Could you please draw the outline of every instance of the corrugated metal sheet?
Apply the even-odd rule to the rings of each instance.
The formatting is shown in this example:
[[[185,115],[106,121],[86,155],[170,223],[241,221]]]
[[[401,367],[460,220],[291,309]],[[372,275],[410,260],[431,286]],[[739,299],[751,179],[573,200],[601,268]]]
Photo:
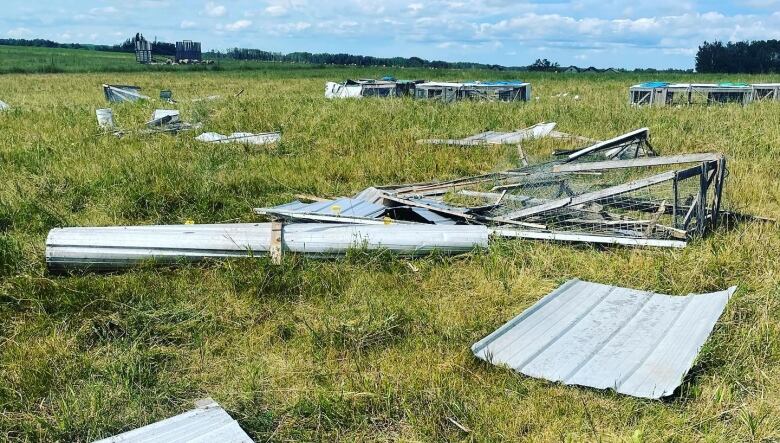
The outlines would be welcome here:
[[[271,212],[277,210],[288,212],[292,212],[313,214],[334,215],[348,217],[374,218],[384,214],[386,207],[366,201],[362,199],[344,198],[307,204],[297,201],[269,208],[267,212]]]
[[[154,423],[125,433],[94,442],[97,443],[205,443],[209,442],[232,443],[252,443],[253,441],[241,428],[238,423],[215,402],[209,399],[203,402],[195,409],[159,422]]]
[[[476,357],[497,365],[504,365],[529,376],[567,384],[604,389],[610,388],[622,394],[655,399],[671,395],[680,384],[693,363],[736,287],[720,292],[677,297],[576,280],[566,283],[472,347]]]
[[[552,132],[557,123],[552,122],[550,123],[540,123],[527,128],[511,132],[488,131],[480,133],[461,139],[435,139],[419,140],[418,143],[425,144],[443,144],[468,146],[490,144],[517,144],[525,140],[542,138],[547,136]]]
[[[202,260],[208,258],[249,257],[266,255],[270,248],[272,223],[267,223],[239,224],[73,228],[55,229],[50,231],[46,241],[46,263],[51,270],[111,270],[125,268],[145,261],[154,260],[159,263],[177,263]],[[282,239],[284,251],[321,256],[338,256],[353,248],[364,248],[368,250],[385,250],[404,256],[425,255],[435,250],[447,253],[463,253],[478,247],[486,248],[488,244],[488,230],[485,225],[457,226],[414,224],[365,225],[322,223],[299,223],[284,225]]]

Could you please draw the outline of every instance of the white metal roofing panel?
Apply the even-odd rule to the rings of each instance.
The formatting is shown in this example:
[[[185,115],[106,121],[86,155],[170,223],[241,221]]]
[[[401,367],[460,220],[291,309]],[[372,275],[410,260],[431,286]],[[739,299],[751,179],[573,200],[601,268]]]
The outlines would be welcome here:
[[[251,439],[241,428],[238,423],[215,402],[211,401],[193,410],[184,413],[146,426],[95,442],[96,443],[192,443],[210,442],[231,443],[252,443]]]
[[[566,384],[586,386],[602,389],[611,388],[620,393],[640,397],[657,399],[672,394],[681,383],[736,288],[714,293],[677,297],[582,281],[574,279],[564,284],[518,316],[472,347],[475,356],[494,364],[507,366],[526,375]]]
[[[386,208],[384,206],[372,203],[361,199],[345,198],[330,200],[306,204],[296,201],[267,209],[312,214],[335,215],[347,217],[357,217],[372,218],[377,217],[383,214]]]

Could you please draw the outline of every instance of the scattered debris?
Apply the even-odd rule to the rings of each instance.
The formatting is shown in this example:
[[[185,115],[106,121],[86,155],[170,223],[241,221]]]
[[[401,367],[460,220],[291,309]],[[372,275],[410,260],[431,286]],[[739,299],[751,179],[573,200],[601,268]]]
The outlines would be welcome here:
[[[0,101],[0,111],[5,111],[10,109],[10,106],[1,100]]]
[[[506,132],[488,131],[481,133],[462,139],[436,139],[418,140],[418,144],[441,144],[465,146],[470,146],[492,144],[518,144],[525,140],[542,138],[548,136],[552,132],[557,123],[540,123],[530,127],[513,132]]]
[[[140,93],[141,88],[136,86],[120,85],[110,85],[104,84],[103,88],[105,96],[108,101],[113,103],[128,102],[134,102],[140,100],[147,100],[150,98],[141,94]]]
[[[256,214],[270,218],[272,223],[259,224],[82,228],[53,229],[47,240],[47,262],[52,269],[116,269],[151,259],[166,263],[212,258],[245,257],[268,253],[275,240],[277,250],[334,257],[357,245],[373,249],[386,249],[402,255],[417,255],[435,250],[456,254],[487,245],[488,239],[516,238],[615,245],[680,248],[718,227],[722,217],[734,217],[733,213],[721,209],[721,196],[727,174],[725,157],[712,153],[659,157],[649,142],[649,131],[644,128],[581,148],[557,151],[553,159],[508,170],[438,182],[370,187],[349,198],[327,199],[306,195],[313,203],[293,202],[279,206],[254,209]],[[203,134],[198,140],[220,142],[249,139],[279,140],[279,133],[223,136]],[[551,124],[530,128],[524,135],[539,130],[552,136],[578,140],[585,139],[553,131]]]
[[[51,271],[87,270],[98,271],[118,270],[149,261],[164,264],[173,264],[234,257],[254,257],[267,255],[271,249],[274,223],[248,223],[242,224],[192,225],[80,228],[51,229],[46,241],[46,263]],[[484,226],[446,226],[419,224],[414,225],[393,223],[373,224],[298,223],[281,226],[281,247],[282,251],[322,257],[340,256],[352,249],[383,250],[403,256],[422,256],[437,250],[446,253],[462,253],[488,246],[488,229]]]
[[[97,109],[96,114],[97,120],[99,127],[105,130],[112,130],[116,127],[113,120],[113,111],[109,108],[105,108],[103,109]]]
[[[654,399],[672,395],[689,370],[736,287],[714,293],[678,297],[587,282],[574,279],[567,282],[497,330],[471,347],[475,356],[492,364],[506,366],[525,375],[570,385],[577,385],[603,389],[613,389],[619,393],[638,397]]]
[[[207,442],[238,443],[252,443],[251,438],[243,431],[238,423],[219,405],[213,400],[209,398],[196,402],[196,409],[184,413],[146,426],[95,442],[96,443],[162,443],[174,441],[184,443]]]
[[[281,140],[281,132],[261,133],[251,133],[237,132],[226,136],[215,132],[207,132],[196,137],[196,140],[209,143],[237,143],[257,145],[262,145],[275,143]]]
[[[113,112],[110,108],[96,110],[96,113],[99,127],[118,137],[121,137],[129,133],[146,134],[165,132],[172,133],[194,129],[201,127],[201,123],[195,124],[180,121],[180,114],[178,110],[165,110],[161,109],[155,110],[150,121],[146,122],[146,128],[130,130],[120,129],[116,128],[113,119]]]

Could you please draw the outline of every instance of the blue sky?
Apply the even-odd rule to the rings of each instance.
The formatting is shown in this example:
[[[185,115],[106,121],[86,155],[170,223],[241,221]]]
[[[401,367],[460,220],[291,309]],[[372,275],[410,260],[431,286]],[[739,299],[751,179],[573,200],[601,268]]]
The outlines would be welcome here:
[[[695,49],[704,40],[780,39],[780,0],[734,0],[712,1],[662,0],[644,1],[582,0],[570,1],[548,0],[526,1],[492,0],[341,0],[333,3],[310,0],[134,0],[73,0],[66,2],[47,0],[2,0],[3,6],[0,10],[0,37],[31,38],[40,37],[62,42],[114,44],[140,31],[147,37],[168,41],[187,39],[201,41],[205,49],[246,47],[277,51],[343,52],[379,56],[410,56],[451,61],[470,61],[508,65],[526,65],[538,58],[547,58],[563,65],[676,68],[693,68]]]

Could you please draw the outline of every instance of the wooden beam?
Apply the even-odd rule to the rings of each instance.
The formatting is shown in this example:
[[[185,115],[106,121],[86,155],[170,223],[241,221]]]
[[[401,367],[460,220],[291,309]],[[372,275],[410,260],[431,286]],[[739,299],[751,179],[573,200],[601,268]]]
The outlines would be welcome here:
[[[272,263],[278,265],[282,263],[283,251],[283,223],[276,221],[271,223],[271,233],[269,253]]]

